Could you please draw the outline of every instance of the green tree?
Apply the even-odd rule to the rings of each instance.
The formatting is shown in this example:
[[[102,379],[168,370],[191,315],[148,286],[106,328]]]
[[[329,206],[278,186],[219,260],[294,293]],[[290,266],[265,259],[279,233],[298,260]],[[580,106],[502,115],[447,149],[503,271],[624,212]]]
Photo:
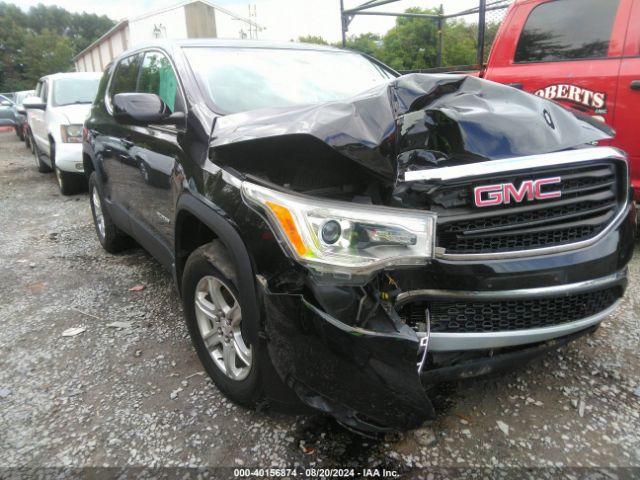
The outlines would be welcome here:
[[[64,36],[60,35],[45,28],[39,35],[29,35],[26,39],[24,47],[23,59],[24,65],[24,80],[28,82],[32,86],[36,84],[37,80],[44,75],[60,72],[64,72],[72,70],[73,66],[72,59],[74,52],[71,40]]]
[[[358,51],[375,57],[379,56],[382,43],[382,38],[380,35],[370,32],[354,36],[350,36],[347,38],[345,48]],[[341,42],[335,45],[337,46],[341,46]]]
[[[17,85],[16,90],[24,86],[23,78],[24,64],[22,59],[24,43],[27,32],[24,26],[26,18],[25,14],[17,6],[0,3],[0,91],[12,91],[11,85]]]
[[[329,45],[329,44],[322,36],[310,35],[305,35],[307,36],[302,36],[298,37],[297,42],[303,43],[307,43],[323,45]]]
[[[116,24],[113,20],[105,16],[100,16],[93,14],[81,13],[83,14],[73,14],[70,27],[65,34],[72,40],[75,53],[78,53],[102,35],[112,28]]]
[[[443,30],[443,66],[448,66],[471,65],[476,63],[477,46],[478,24],[469,24],[461,20],[449,20],[445,22]],[[485,53],[484,61],[486,61],[500,24],[495,22],[485,24]]]
[[[434,19],[411,17],[398,17],[395,26],[388,31],[384,37],[382,47],[379,54],[381,60],[397,70],[403,70],[422,69],[436,66],[437,60],[437,46],[438,36],[437,23]],[[422,9],[417,7],[406,10],[407,13],[415,13],[438,14],[438,9]]]
[[[470,65],[475,63],[476,59],[477,31],[477,25],[470,25],[461,20],[449,20],[444,23],[442,35],[443,35],[443,66]]]
[[[114,21],[105,16],[83,13],[79,14],[71,13],[59,7],[39,5],[31,8],[26,12],[14,5],[0,2],[0,91],[14,91],[33,88],[37,79],[43,75],[60,71],[66,71],[72,68],[72,57],[115,25]]]

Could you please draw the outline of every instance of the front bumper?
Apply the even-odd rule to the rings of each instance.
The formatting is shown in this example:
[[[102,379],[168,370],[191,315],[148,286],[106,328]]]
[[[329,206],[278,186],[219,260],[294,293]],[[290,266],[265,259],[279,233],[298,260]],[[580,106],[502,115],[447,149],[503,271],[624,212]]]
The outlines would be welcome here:
[[[588,317],[547,327],[485,333],[431,333],[426,364],[420,374],[417,363],[423,352],[420,345],[420,335],[389,311],[392,328],[373,323],[361,328],[350,323],[347,289],[309,288],[301,293],[273,293],[265,281],[259,282],[264,312],[263,327],[270,357],[278,374],[305,404],[334,416],[349,427],[366,432],[413,429],[436,413],[425,391],[438,382],[485,374],[516,365],[591,331],[616,308],[617,302]],[[626,268],[634,247],[635,210],[629,206],[628,214],[618,221],[606,237],[585,248],[549,255],[516,259],[460,262],[437,260],[427,268],[391,272],[403,289],[392,309],[405,302],[434,297],[467,297],[502,300],[519,298],[560,297],[613,287],[619,300],[626,287]]]
[[[56,142],[55,163],[58,168],[63,171],[73,173],[83,174],[84,170],[82,152],[82,143],[70,143]]]
[[[371,433],[416,428],[426,419],[434,417],[435,411],[424,390],[435,383],[479,376],[509,368],[567,343],[592,330],[617,307],[618,302],[594,316],[552,327],[492,333],[433,333],[430,338],[427,361],[424,371],[418,372],[418,364],[421,354],[420,340],[422,335],[403,325],[394,333],[368,330],[348,325],[332,317],[305,299],[303,295],[275,294],[263,291],[269,352],[275,367],[285,381],[308,406],[332,415],[350,428]],[[616,285],[623,291],[626,286],[626,271],[593,282],[592,288]],[[559,288],[559,294],[585,290],[585,285],[577,284]]]

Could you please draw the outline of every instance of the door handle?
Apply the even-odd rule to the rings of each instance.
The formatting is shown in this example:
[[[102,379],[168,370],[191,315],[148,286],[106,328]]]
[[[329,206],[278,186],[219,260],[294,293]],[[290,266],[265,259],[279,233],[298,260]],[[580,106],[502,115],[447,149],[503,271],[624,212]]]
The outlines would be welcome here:
[[[125,138],[126,139],[121,139],[121,143],[127,148],[130,148],[134,146],[134,142]]]
[[[631,90],[640,90],[640,80],[633,80],[632,82],[631,80],[630,86]]]

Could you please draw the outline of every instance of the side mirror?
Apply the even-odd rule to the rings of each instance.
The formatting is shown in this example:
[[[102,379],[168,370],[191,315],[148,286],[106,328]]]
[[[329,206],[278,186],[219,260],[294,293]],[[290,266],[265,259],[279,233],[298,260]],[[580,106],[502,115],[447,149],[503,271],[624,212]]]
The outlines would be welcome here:
[[[45,110],[46,108],[46,103],[44,103],[40,97],[33,96],[29,97],[28,97],[23,101],[22,106],[26,109],[30,109]]]
[[[114,115],[117,121],[124,123],[129,123],[145,125],[150,124],[177,124],[183,121],[185,117],[182,112],[177,112],[172,114],[167,106],[158,95],[147,93],[121,93],[115,95],[113,99]]]

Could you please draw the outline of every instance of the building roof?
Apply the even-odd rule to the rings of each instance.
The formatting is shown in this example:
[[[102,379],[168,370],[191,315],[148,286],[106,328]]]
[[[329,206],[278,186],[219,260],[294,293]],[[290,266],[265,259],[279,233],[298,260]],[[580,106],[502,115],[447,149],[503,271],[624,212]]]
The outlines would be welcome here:
[[[249,24],[259,30],[261,31],[265,28],[252,20],[234,13],[207,0],[186,0],[171,6],[146,12],[142,14],[124,19],[120,21],[108,31],[72,58],[74,61],[115,33],[125,28],[131,22],[143,19],[155,15],[176,9],[192,3],[203,3],[230,16]]]
[[[129,19],[125,19],[120,21],[113,27],[100,37],[93,42],[88,46],[73,57],[73,61],[77,60],[80,57],[84,55],[84,54],[92,49],[103,41],[111,36],[115,33],[125,28],[129,23]]]

